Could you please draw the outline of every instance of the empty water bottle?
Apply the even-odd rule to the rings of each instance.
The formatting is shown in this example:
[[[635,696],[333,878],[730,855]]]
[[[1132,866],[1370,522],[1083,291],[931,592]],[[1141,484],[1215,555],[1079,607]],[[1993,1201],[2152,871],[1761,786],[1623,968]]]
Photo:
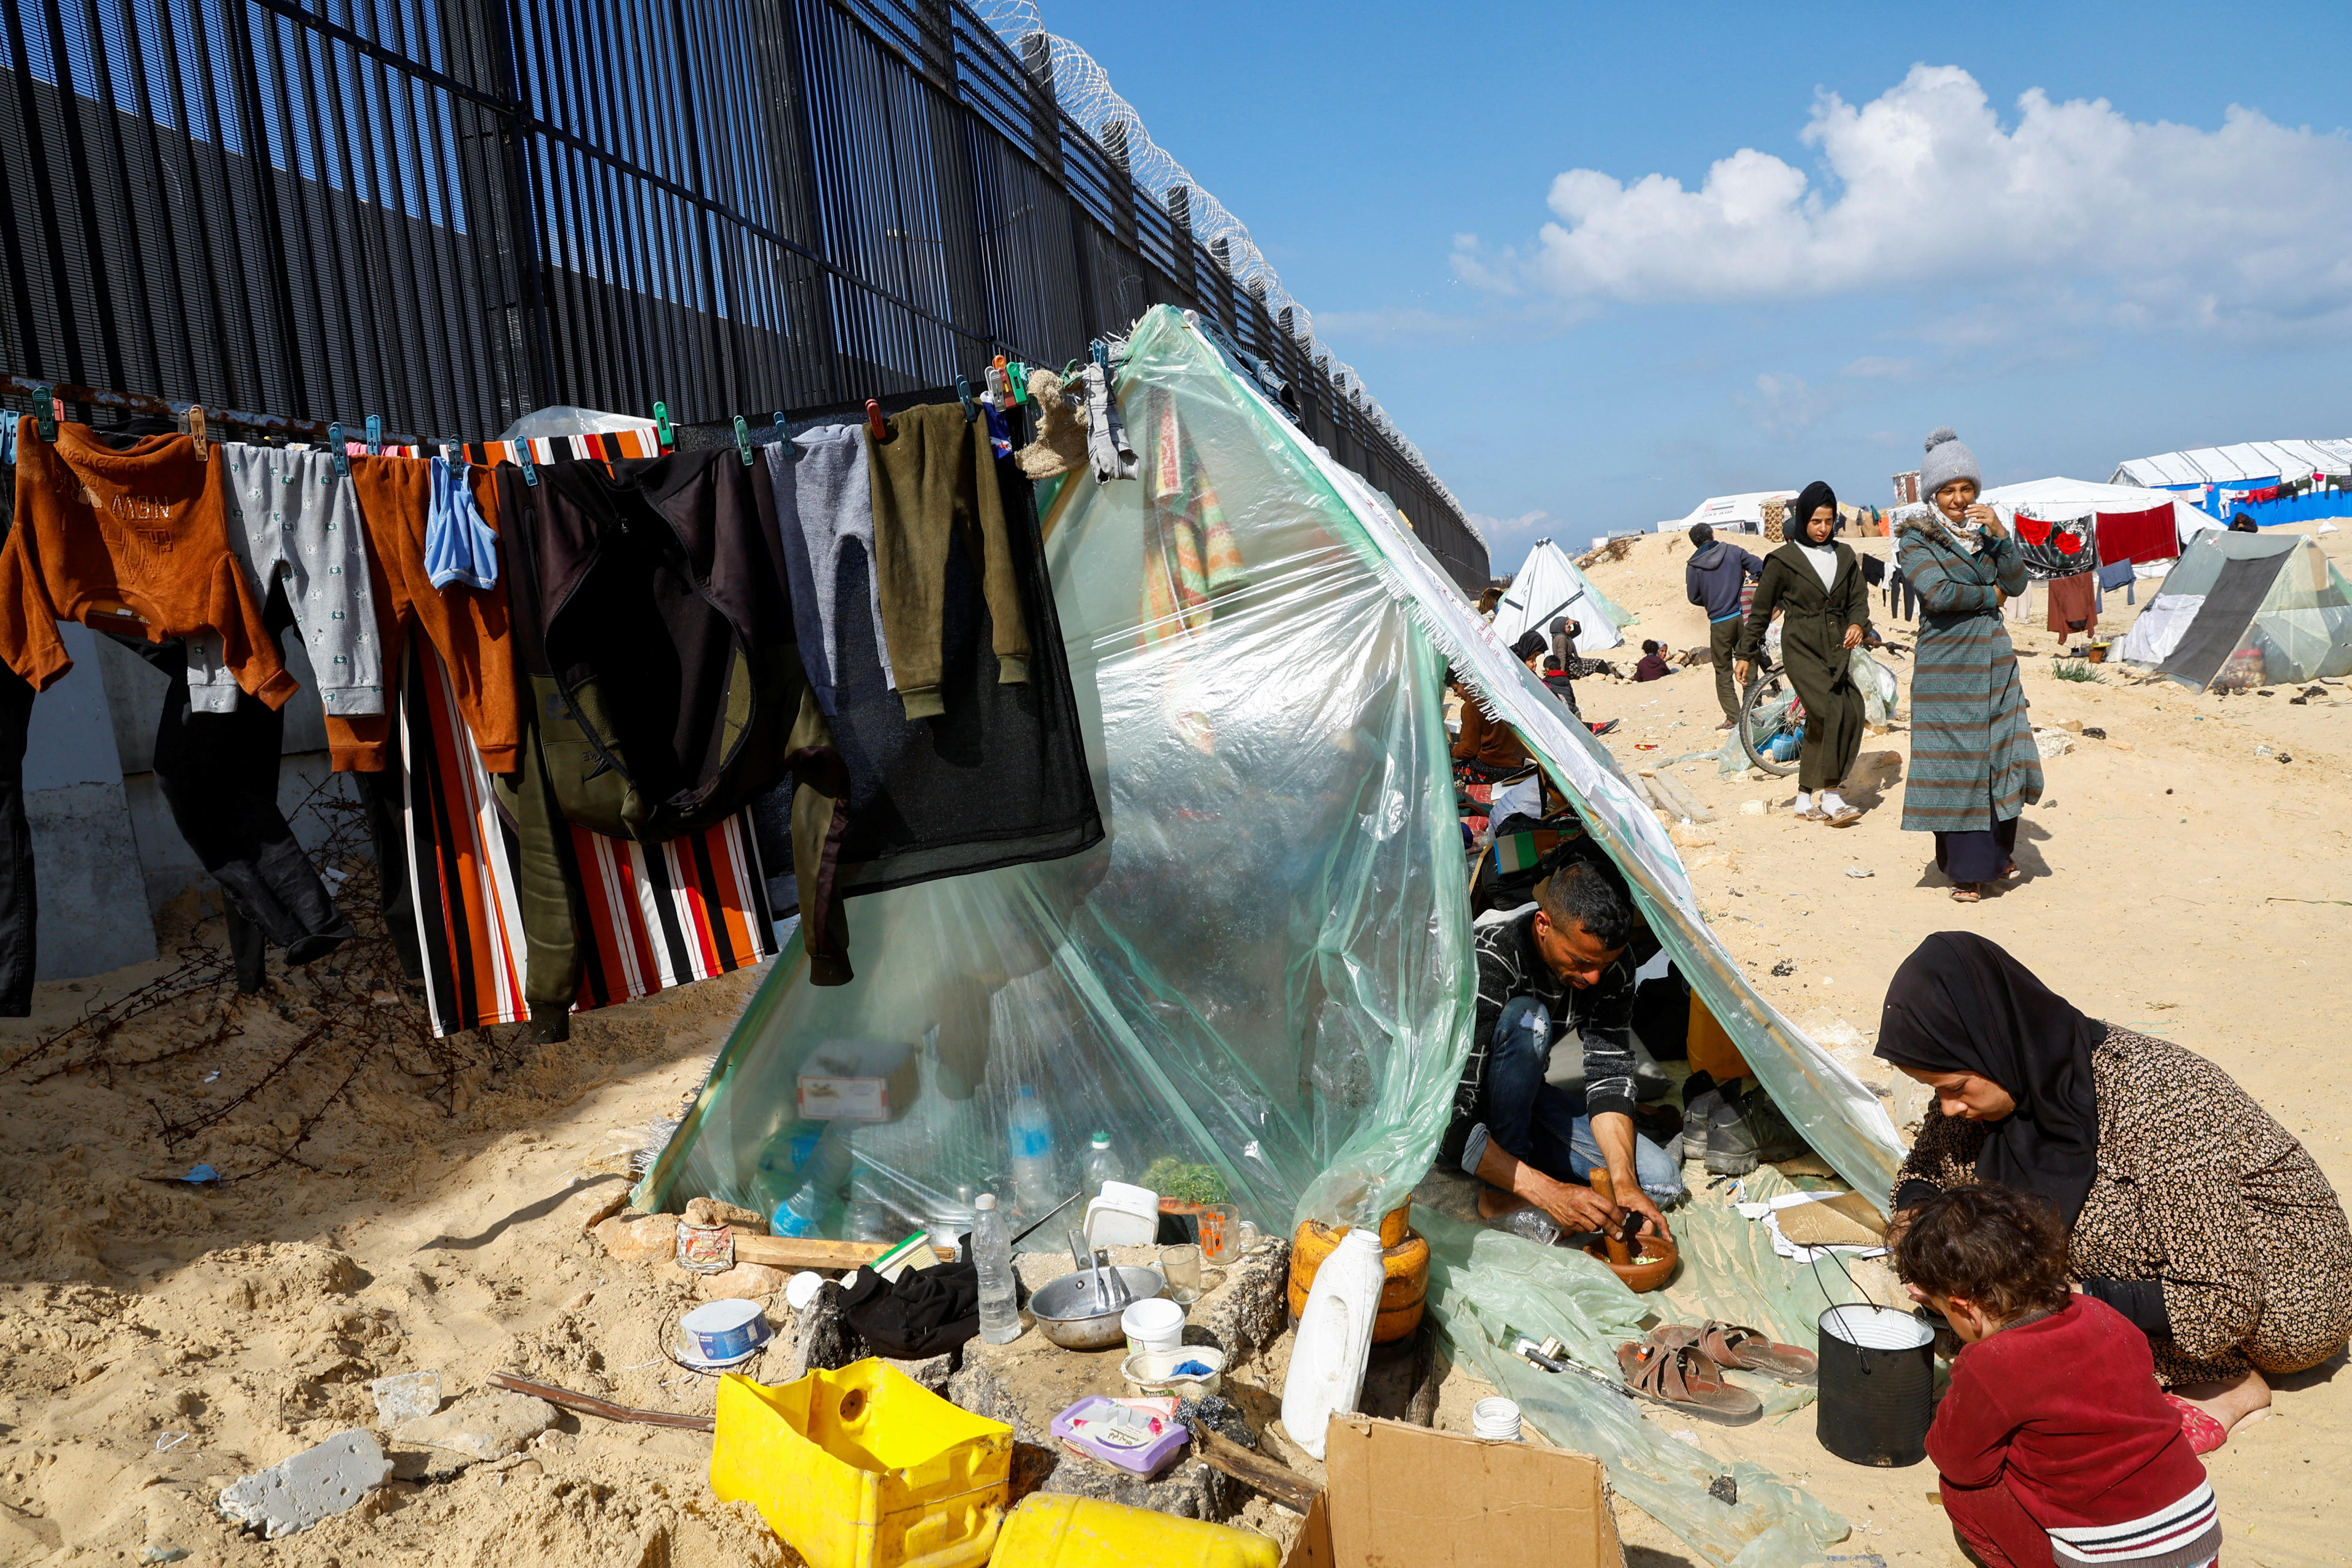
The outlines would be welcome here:
[[[1032,1086],[1022,1085],[1011,1107],[1008,1122],[1014,1206],[1024,1212],[1041,1215],[1069,1194],[1061,1188],[1051,1119]]]
[[[802,1237],[822,1235],[835,1212],[850,1170],[852,1152],[847,1138],[839,1131],[840,1123],[828,1128],[801,1170],[802,1182],[793,1194],[772,1212],[771,1230],[778,1236]]]
[[[975,1215],[971,1247],[977,1273],[980,1335],[988,1343],[1006,1343],[1019,1337],[1023,1331],[1017,1304],[1009,1229],[993,1194],[981,1194],[974,1203]]]
[[[1093,1133],[1084,1168],[1084,1188],[1088,1194],[1097,1194],[1106,1182],[1126,1182],[1125,1165],[1112,1147],[1110,1136],[1107,1131],[1098,1131]]]

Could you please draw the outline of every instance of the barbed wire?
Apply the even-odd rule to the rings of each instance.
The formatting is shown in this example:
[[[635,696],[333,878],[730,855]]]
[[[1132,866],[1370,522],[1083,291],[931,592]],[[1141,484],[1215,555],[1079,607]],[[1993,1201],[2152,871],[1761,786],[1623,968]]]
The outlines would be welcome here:
[[[1315,335],[1312,313],[1290,293],[1239,219],[1151,136],[1137,110],[1112,86],[1108,74],[1082,46],[1045,29],[1036,0],[971,0],[975,12],[1018,58],[1032,37],[1044,36],[1048,47],[1055,97],[1062,110],[1104,148],[1123,145],[1125,164],[1138,189],[1172,215],[1171,192],[1181,190],[1192,233],[1221,256],[1226,271],[1250,291],[1261,294],[1270,315],[1278,321],[1289,310],[1291,333],[1336,389],[1381,433],[1481,541],[1486,542],[1469,513],[1365,385],[1360,374]]]

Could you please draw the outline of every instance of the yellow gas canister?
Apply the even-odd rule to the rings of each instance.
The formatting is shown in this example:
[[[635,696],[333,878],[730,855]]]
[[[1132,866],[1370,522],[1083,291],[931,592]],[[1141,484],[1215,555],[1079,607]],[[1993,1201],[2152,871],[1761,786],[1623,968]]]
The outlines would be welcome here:
[[[1033,1493],[1007,1516],[990,1568],[1276,1568],[1281,1555],[1273,1540],[1254,1532],[1091,1499]]]
[[[816,1371],[791,1384],[769,1388],[738,1373],[723,1377],[718,1392],[710,1483],[719,1499],[751,1500],[770,1525],[813,1568],[968,1568],[989,1562],[1005,1515],[1013,1434],[1011,1427],[971,1414],[932,1394],[878,1359],[868,1358],[835,1371]]]

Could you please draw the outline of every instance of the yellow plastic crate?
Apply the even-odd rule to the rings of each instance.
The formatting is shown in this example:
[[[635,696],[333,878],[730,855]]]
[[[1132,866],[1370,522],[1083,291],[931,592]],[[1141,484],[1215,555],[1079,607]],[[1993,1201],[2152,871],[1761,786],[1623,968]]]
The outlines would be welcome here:
[[[1277,1568],[1280,1554],[1273,1540],[1254,1532],[1091,1499],[1033,1493],[1006,1518],[991,1568]]]
[[[768,1388],[740,1373],[723,1377],[718,1392],[710,1483],[719,1500],[750,1500],[774,1531],[814,1568],[969,1568],[988,1562],[1006,1512],[1013,1429],[971,1414],[930,1393],[877,1358],[834,1371],[816,1371],[792,1384]]]

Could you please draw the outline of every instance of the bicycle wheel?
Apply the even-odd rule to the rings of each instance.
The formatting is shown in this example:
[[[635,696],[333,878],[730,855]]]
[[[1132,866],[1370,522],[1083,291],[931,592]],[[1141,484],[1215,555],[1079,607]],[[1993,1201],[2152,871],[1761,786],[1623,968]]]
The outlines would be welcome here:
[[[1738,730],[1743,748],[1754,766],[1772,775],[1785,776],[1798,771],[1798,752],[1792,742],[1801,740],[1804,723],[1803,706],[1783,669],[1761,674],[1750,682],[1743,698]],[[1776,751],[1784,754],[1786,760],[1774,760]]]

